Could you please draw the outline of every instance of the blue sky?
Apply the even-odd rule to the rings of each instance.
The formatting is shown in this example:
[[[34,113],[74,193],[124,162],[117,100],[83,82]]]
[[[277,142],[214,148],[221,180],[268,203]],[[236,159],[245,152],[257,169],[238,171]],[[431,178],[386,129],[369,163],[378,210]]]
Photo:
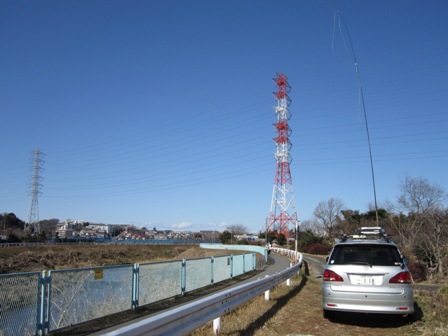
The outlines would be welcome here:
[[[352,55],[348,45],[347,32],[335,25],[335,14],[338,10],[348,27],[358,61],[370,130],[378,203],[395,202],[403,176],[423,177],[447,190],[448,136],[448,4],[445,0],[307,1],[210,1],[137,1],[91,0],[39,1],[3,0],[0,4],[0,107],[2,122],[0,153],[3,159],[0,168],[0,212],[12,212],[26,221],[29,206],[32,150],[39,149],[46,153],[39,209],[40,219],[58,218],[184,230],[221,229],[228,225],[243,224],[255,232],[262,230],[269,213],[275,172],[274,145],[275,130],[272,125],[276,121],[273,77],[278,72],[287,74],[291,87],[292,177],[299,220],[311,219],[316,204],[332,197],[341,198],[348,208],[364,212],[373,201],[369,156],[363,115]]]

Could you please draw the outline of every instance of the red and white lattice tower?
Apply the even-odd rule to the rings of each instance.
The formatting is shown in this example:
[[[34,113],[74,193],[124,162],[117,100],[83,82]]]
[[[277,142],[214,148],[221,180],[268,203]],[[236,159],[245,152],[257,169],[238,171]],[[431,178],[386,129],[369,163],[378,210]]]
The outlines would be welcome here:
[[[277,121],[274,125],[277,132],[277,136],[274,140],[276,147],[275,157],[276,161],[276,170],[272,195],[270,214],[267,220],[267,231],[275,231],[288,237],[290,223],[297,231],[298,225],[298,221],[294,198],[293,186],[291,176],[290,166],[291,160],[290,152],[292,145],[289,139],[291,132],[288,122],[291,116],[288,109],[291,101],[288,95],[290,88],[287,78],[284,74],[277,73],[277,77],[273,79],[278,89],[274,94],[278,105],[274,107],[277,117]]]

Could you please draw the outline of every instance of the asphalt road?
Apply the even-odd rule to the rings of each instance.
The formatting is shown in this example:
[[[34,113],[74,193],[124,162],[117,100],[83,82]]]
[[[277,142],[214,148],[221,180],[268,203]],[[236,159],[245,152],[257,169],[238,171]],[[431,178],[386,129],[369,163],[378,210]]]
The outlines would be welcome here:
[[[306,254],[307,255],[303,254],[304,259],[308,266],[310,275],[315,277],[317,278],[321,278],[322,276],[324,267],[326,262],[325,261],[324,257],[319,257]]]

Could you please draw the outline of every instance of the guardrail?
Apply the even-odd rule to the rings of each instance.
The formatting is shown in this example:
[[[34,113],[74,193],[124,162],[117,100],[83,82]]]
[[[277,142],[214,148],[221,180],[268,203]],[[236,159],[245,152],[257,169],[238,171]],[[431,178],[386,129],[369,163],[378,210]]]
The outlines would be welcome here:
[[[301,254],[289,250],[274,248],[273,250],[283,255],[291,256],[297,262],[290,267],[279,273],[244,284],[218,293],[142,320],[137,322],[103,334],[109,336],[141,336],[145,335],[160,336],[168,335],[173,336],[179,336],[188,334],[208,322],[213,321],[213,330],[216,336],[221,329],[221,316],[265,292],[265,299],[269,299],[268,292],[270,288],[290,279],[294,275],[299,273],[303,260]]]
[[[161,262],[98,267],[0,275],[0,336],[33,335],[43,335],[56,330],[112,314],[125,311],[187,293],[254,270],[257,264],[255,253]]]
[[[299,256],[301,259],[301,253],[296,252],[292,250],[274,247],[273,246],[270,250],[287,257],[291,259],[295,262],[296,262],[299,260]]]

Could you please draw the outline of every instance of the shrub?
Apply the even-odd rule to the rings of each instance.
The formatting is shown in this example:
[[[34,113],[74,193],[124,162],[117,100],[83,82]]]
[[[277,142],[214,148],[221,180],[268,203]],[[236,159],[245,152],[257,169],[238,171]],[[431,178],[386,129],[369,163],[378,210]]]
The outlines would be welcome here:
[[[415,282],[421,282],[426,280],[427,278],[427,269],[425,265],[421,262],[418,261],[412,262],[413,261],[409,262],[408,267],[410,271]]]
[[[302,249],[303,252],[306,253],[318,255],[326,255],[330,253],[331,249],[331,247],[325,244],[321,243],[313,243],[305,246]]]

